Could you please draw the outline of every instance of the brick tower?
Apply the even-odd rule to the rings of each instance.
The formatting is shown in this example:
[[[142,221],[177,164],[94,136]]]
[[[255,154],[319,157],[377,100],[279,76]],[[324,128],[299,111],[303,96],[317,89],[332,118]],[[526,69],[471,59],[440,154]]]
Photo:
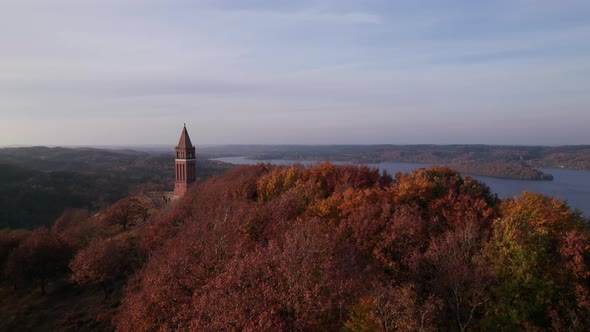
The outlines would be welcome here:
[[[185,194],[187,190],[196,180],[196,161],[195,148],[192,144],[185,125],[182,131],[178,145],[175,150],[176,153],[175,158],[175,181],[174,196],[181,197]]]

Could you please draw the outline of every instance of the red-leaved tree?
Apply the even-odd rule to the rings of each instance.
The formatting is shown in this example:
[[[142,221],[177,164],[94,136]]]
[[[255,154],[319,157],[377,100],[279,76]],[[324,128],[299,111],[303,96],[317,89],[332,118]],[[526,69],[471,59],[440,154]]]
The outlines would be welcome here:
[[[130,223],[140,221],[145,221],[149,215],[149,206],[146,201],[134,196],[121,199],[108,209],[104,218],[105,221],[109,224],[118,224],[122,226],[125,231],[127,227]]]
[[[15,283],[28,282],[37,282],[44,296],[46,292],[47,281],[68,271],[68,263],[72,255],[72,251],[70,246],[54,234],[50,232],[45,228],[41,228],[36,230],[15,249],[11,252],[6,263],[6,272],[8,276],[12,278]]]
[[[112,283],[128,274],[132,273],[137,263],[137,259],[131,239],[118,239],[98,239],[93,241],[85,248],[78,252],[69,265],[72,272],[72,280],[80,284],[97,284],[101,286],[103,290],[105,298],[108,296],[107,287]]]

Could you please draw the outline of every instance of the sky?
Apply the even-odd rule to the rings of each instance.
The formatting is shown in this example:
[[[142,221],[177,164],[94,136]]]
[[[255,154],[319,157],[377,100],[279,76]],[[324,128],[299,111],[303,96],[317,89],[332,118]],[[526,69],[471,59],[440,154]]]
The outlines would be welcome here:
[[[338,0],[317,1],[79,0],[0,0],[0,145],[109,145],[176,144],[184,122],[194,144],[472,144],[545,145],[590,144],[590,1],[438,1]]]

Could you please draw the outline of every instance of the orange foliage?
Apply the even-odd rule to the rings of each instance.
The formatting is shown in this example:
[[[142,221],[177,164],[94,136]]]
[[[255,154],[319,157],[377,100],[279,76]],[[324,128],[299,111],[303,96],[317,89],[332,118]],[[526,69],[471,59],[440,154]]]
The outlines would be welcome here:
[[[441,305],[441,301],[432,296],[427,297],[422,303],[418,302],[419,297],[415,290],[416,286],[410,282],[396,287],[390,286],[391,287],[380,286],[375,289],[375,295],[368,297],[362,298],[360,302],[353,306],[349,318],[344,327],[344,331],[351,332],[374,331],[437,331],[436,317]]]
[[[579,213],[572,212],[568,205],[564,202],[538,194],[525,191],[519,197],[512,199],[504,200],[500,206],[501,215],[525,222],[541,234],[546,234],[561,235],[570,230],[581,228],[584,222]]]
[[[37,231],[25,240],[14,242],[0,231],[0,254],[10,251],[7,271],[15,278],[34,280],[56,276],[35,271],[30,262],[48,269],[41,261],[54,259],[62,248],[74,247],[79,250],[69,265],[73,272],[71,279],[82,284],[127,284],[112,324],[120,331],[219,330],[299,330],[357,331],[458,330],[491,328],[582,329],[589,327],[590,235],[580,216],[560,201],[529,193],[500,203],[484,184],[446,168],[435,167],[396,175],[396,180],[374,168],[323,164],[309,167],[260,165],[239,167],[192,187],[171,209],[150,214],[155,208],[134,195],[115,204],[102,216],[88,217],[79,211],[66,211],[50,231]],[[154,221],[126,232],[106,232],[97,219],[126,226],[144,220],[151,215]],[[63,260],[50,263],[63,273]],[[138,253],[147,262],[138,270]]]
[[[491,193],[487,186],[469,177],[465,177],[448,168],[440,167],[432,167],[428,169],[417,169],[408,174],[397,173],[396,178],[396,184],[390,188],[391,199],[397,204],[417,205],[422,211],[423,217],[431,222],[430,231],[438,232],[467,222],[476,221],[486,228],[494,216],[494,207],[497,200]]]
[[[408,280],[415,278],[416,270],[413,266],[422,261],[433,235],[469,222],[485,225],[492,214],[495,201],[484,185],[446,169],[425,170],[393,183],[390,176],[366,167],[339,166],[327,163],[312,167],[281,167],[266,165],[239,168],[195,187],[187,194],[172,213],[153,226],[143,241],[151,239],[147,247],[152,256],[143,270],[132,279],[115,322],[120,330],[183,329],[215,330],[220,329],[262,330],[269,329],[295,329],[336,330],[345,323],[341,313],[347,311],[357,298],[372,288],[368,280],[387,279],[393,275]],[[415,317],[423,304],[431,300],[426,296],[401,304],[409,317]],[[407,201],[399,197],[410,197],[398,186],[401,181],[409,191],[421,185],[426,189],[411,193],[419,196]],[[408,298],[422,293],[400,289]],[[409,318],[400,326],[412,326]]]

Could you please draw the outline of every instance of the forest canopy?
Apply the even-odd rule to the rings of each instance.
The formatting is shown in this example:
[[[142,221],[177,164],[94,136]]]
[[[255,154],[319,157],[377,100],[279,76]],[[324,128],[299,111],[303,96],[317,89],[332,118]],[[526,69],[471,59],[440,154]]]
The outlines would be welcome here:
[[[62,220],[48,232],[3,236],[5,266],[35,243],[27,238],[42,235],[58,250],[69,249],[69,272],[63,270],[64,265],[45,278],[65,278],[85,290],[95,289],[110,307],[95,320],[78,322],[82,326],[123,331],[191,330],[401,331],[532,330],[587,330],[590,326],[590,236],[586,220],[559,200],[527,192],[513,199],[499,200],[484,184],[446,168],[435,167],[390,175],[368,167],[324,165],[283,167],[264,164],[239,167],[197,184],[176,205],[160,208],[140,200],[131,224],[114,223],[111,218],[124,208],[129,199],[107,209],[104,213],[78,223]],[[21,276],[5,268],[6,281]],[[80,242],[79,238],[85,234],[100,234]],[[22,278],[20,285],[39,279]]]

